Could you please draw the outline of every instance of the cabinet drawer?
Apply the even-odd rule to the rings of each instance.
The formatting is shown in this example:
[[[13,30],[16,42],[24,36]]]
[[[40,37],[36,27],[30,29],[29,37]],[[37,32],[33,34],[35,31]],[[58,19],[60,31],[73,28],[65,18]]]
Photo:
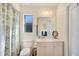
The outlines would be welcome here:
[[[54,44],[54,43],[42,42],[40,43],[38,43],[37,46],[53,46]]]
[[[57,42],[53,43],[53,46],[56,47],[64,46],[64,42]]]
[[[53,47],[58,46],[63,46],[63,42],[41,42],[36,44],[38,45],[36,46],[53,46],[51,47],[55,46]]]

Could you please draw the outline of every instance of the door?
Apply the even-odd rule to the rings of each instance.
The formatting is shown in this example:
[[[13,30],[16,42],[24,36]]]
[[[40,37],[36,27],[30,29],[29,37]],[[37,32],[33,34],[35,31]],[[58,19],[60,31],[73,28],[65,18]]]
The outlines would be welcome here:
[[[79,8],[78,4],[76,4],[72,6],[69,8],[69,55],[78,56],[79,56],[79,51],[78,53],[79,49]]]

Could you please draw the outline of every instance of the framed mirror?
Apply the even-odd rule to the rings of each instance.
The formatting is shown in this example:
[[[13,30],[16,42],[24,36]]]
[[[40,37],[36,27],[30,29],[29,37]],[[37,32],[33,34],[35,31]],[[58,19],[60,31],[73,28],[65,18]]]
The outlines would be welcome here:
[[[52,19],[51,17],[38,17],[37,20],[37,24],[36,29],[37,31],[36,32],[37,36],[43,37],[42,36],[46,37],[51,36],[52,29],[53,31],[54,29],[54,23],[55,23]]]

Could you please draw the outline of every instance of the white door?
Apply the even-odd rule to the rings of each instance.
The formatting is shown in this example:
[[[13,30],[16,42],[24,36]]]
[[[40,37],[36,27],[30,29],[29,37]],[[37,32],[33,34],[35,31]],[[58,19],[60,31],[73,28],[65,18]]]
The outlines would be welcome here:
[[[70,55],[79,56],[79,6],[77,4],[72,6],[69,8],[69,49]]]

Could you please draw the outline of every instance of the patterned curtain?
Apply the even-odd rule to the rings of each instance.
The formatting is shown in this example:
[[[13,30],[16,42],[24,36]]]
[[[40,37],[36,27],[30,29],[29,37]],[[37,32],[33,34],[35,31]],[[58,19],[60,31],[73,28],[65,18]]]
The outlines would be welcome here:
[[[19,51],[19,12],[14,8],[13,7],[11,4],[3,3],[1,4],[0,5],[1,9],[0,10],[0,32],[1,30],[0,35],[0,55],[11,56],[12,55],[13,56],[18,55]]]

